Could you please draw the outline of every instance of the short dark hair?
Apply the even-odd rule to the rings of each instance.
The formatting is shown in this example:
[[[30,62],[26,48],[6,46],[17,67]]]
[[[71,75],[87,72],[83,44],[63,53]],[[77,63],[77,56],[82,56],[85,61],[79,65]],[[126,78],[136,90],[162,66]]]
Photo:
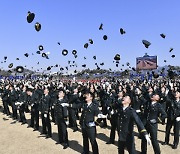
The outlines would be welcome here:
[[[90,94],[93,99],[95,98],[94,92],[93,94],[92,92],[88,90],[85,92],[85,96],[86,94]]]

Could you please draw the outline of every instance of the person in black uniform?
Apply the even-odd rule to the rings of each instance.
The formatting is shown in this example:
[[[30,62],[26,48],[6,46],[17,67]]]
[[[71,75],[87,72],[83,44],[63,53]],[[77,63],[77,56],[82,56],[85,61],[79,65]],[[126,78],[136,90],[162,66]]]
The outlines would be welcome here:
[[[100,112],[98,108],[98,106],[97,102],[93,100],[94,98],[94,94],[88,91],[84,94],[86,102],[86,103],[82,105],[82,114],[80,118],[80,124],[82,129],[83,143],[83,154],[89,154],[89,139],[92,146],[92,148],[93,154],[97,154],[99,153],[97,141],[96,143],[96,129],[95,124],[94,117],[97,116],[100,118],[105,118],[101,115],[103,114],[99,114]]]
[[[134,121],[138,127],[140,131],[144,136],[149,144],[151,144],[151,142],[149,136],[148,136],[143,124],[136,112],[132,107],[130,107],[131,100],[130,96],[127,95],[123,98],[122,103],[122,107],[118,108],[117,110],[118,118],[117,123],[118,137],[119,135],[118,144],[118,153],[120,154],[124,154],[124,149],[127,148],[128,152],[131,154],[135,154],[134,136],[133,131],[133,129]]]
[[[64,149],[68,148],[69,144],[68,141],[67,122],[68,124],[68,108],[67,110],[68,103],[67,105],[68,101],[66,97],[65,98],[65,94],[64,90],[60,89],[58,95],[58,99],[59,100],[55,101],[54,106],[55,112],[55,116],[57,124],[58,130],[59,143],[62,144],[63,144],[64,147],[62,148]]]
[[[21,122],[23,123],[21,124],[25,124],[26,122],[25,112],[24,114],[25,110],[25,107],[27,102],[27,98],[26,87],[24,87],[26,86],[22,87],[18,101],[22,104],[19,106],[20,121]]]
[[[173,125],[174,125],[174,140],[172,148],[175,149],[177,149],[179,142],[179,138],[180,122],[180,90],[178,90],[174,92],[174,96],[175,98],[168,99],[167,104],[167,116],[168,114],[167,121],[166,129],[165,142],[162,144],[165,145],[169,144],[169,141],[170,131]]]
[[[9,95],[8,97],[9,93],[9,85],[8,85],[4,86],[4,87],[2,95],[2,99],[4,108],[4,112],[8,117],[10,115],[9,106],[8,107],[9,101],[9,97],[8,99]]]
[[[73,128],[73,132],[76,132],[78,129],[76,119],[77,121],[76,111],[77,113],[77,108],[72,107],[77,105],[76,104],[80,103],[79,102],[79,96],[78,89],[76,88],[73,89],[73,95],[72,93],[69,97],[69,102],[71,105],[71,107],[69,107],[69,126]]]
[[[42,96],[41,105],[41,111],[42,125],[42,129],[43,129],[42,133],[45,134],[47,133],[46,138],[48,138],[52,137],[52,132],[51,128],[50,115],[49,116],[50,110],[50,99],[49,92],[48,88],[45,88],[44,91],[44,95]]]
[[[116,112],[118,108],[122,106],[122,101],[124,93],[123,91],[119,91],[118,94],[118,98],[115,98],[115,100],[111,102],[110,107],[108,107],[109,116],[108,116],[110,120],[111,125],[110,138],[108,142],[105,144],[114,144],[115,137],[115,133],[117,128],[117,112]]]
[[[15,104],[18,99],[18,95],[13,86],[14,85],[10,85],[9,88],[9,101],[11,105],[13,113],[13,119],[16,120],[18,119],[17,108]]]
[[[147,131],[150,135],[154,151],[155,154],[160,154],[160,148],[157,140],[158,120],[162,122],[167,116],[167,115],[160,103],[158,103],[158,102],[160,98],[158,93],[154,92],[152,95],[150,104],[149,102],[145,104],[143,117],[143,122],[145,127]],[[147,152],[147,143],[145,139],[145,138],[142,137],[141,147],[142,153],[142,154],[146,154]]]
[[[31,102],[29,102],[31,106],[31,121],[29,127],[28,125],[28,129],[30,127],[34,128],[34,131],[37,131],[39,128],[39,112],[38,107],[39,103],[37,102],[39,102],[37,93],[33,92],[33,88],[32,90],[33,87],[29,88],[27,90],[27,95],[30,96],[30,100],[29,101]]]

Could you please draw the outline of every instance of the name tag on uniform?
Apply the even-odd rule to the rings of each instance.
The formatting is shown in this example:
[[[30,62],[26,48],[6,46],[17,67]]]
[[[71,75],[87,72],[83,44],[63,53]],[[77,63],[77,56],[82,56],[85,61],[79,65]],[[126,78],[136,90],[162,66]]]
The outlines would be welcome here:
[[[90,122],[89,121],[88,126],[91,127],[95,126],[95,122]]]
[[[156,123],[156,119],[154,119],[150,120],[151,123],[154,124]]]

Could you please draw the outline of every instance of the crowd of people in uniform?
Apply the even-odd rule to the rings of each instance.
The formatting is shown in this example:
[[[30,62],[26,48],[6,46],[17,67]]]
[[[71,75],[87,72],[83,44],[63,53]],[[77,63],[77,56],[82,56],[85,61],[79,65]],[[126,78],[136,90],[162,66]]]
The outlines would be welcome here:
[[[107,128],[107,120],[109,120],[111,125],[109,140],[106,144],[115,144],[115,134],[118,133],[118,153],[123,154],[125,149],[131,154],[135,154],[134,128],[134,124],[136,124],[138,129],[139,135],[138,137],[141,139],[141,154],[147,154],[147,144],[153,145],[154,154],[160,154],[161,152],[157,137],[158,129],[158,124],[166,125],[164,145],[169,145],[170,133],[172,126],[175,128],[173,129],[174,139],[172,148],[177,149],[179,142],[180,116],[180,84],[179,79],[172,80],[168,79],[156,79],[151,81],[131,80],[133,81],[119,80],[106,80],[95,82],[82,82],[54,80],[2,80],[0,84],[0,93],[3,103],[3,113],[22,123],[22,125],[27,123],[26,114],[24,114],[29,112],[31,116],[30,124],[27,126],[34,128],[34,132],[39,130],[39,121],[42,120],[42,127],[41,134],[45,134],[47,138],[52,138],[52,133],[51,124],[56,123],[58,130],[58,136],[59,142],[56,144],[62,144],[64,149],[69,148],[68,134],[67,127],[70,127],[75,132],[81,129],[83,141],[83,154],[89,154],[89,140],[91,142],[93,154],[98,154],[99,152],[98,145],[96,141],[96,127],[97,125],[103,128]],[[77,121],[79,120],[80,127],[79,128]],[[10,106],[12,109],[12,114],[10,111]]]

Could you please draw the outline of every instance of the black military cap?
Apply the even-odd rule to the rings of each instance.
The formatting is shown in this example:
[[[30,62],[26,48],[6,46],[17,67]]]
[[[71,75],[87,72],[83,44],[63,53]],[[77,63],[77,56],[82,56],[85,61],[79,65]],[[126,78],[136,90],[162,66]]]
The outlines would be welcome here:
[[[65,56],[68,54],[68,50],[64,49],[62,52],[62,55]]]
[[[167,37],[166,36],[166,35],[162,33],[162,34],[159,35],[163,38]]]
[[[158,74],[153,71],[152,70],[152,74],[154,78],[158,78],[159,76],[159,74]]]
[[[65,67],[67,71],[68,69],[67,65],[66,67]]]
[[[101,23],[99,27],[99,30],[103,30],[103,24]]]
[[[137,71],[136,70],[133,66],[132,69],[133,71]]]
[[[58,45],[60,45],[60,42],[58,42]]]
[[[44,49],[42,45],[39,45],[39,50],[42,51]]]
[[[107,38],[107,35],[104,35],[103,38],[105,40],[107,40],[108,36]]]
[[[74,73],[77,73],[77,70],[74,70]]]
[[[92,44],[93,44],[93,40],[91,39],[89,39],[89,43]]]
[[[48,72],[50,69],[51,71],[51,66],[47,67]]]
[[[8,73],[12,73],[12,71],[10,70],[8,70]]]
[[[120,32],[122,35],[126,33],[123,29],[124,28],[120,28]]]
[[[89,45],[87,44],[89,43],[85,43],[84,45],[84,49],[85,47],[87,49]]]
[[[27,53],[25,53],[24,56],[27,57],[30,55]]]
[[[69,65],[71,61],[68,61],[68,63]]]
[[[175,55],[170,56],[173,58],[175,58]]]
[[[7,60],[7,56],[6,57],[5,55],[4,60]]]
[[[164,62],[167,62],[165,59]]]
[[[38,22],[37,21],[35,25],[35,29],[38,33],[41,29],[41,24]]]
[[[172,52],[173,50],[173,48],[170,48],[169,52]]]
[[[47,56],[46,53],[42,53],[42,57],[46,57]]]
[[[130,63],[128,62],[125,64],[128,66],[130,66]]]
[[[21,73],[24,72],[24,68],[21,66],[17,66],[15,70],[16,70],[17,73]]]
[[[56,64],[55,67],[58,67],[58,64]]]
[[[73,55],[76,55],[77,53],[76,49],[75,51],[74,49],[72,52]]]
[[[16,58],[16,60],[19,60],[19,58]]]
[[[13,67],[13,63],[10,63],[8,66],[8,68],[12,68]]]
[[[116,68],[117,67],[120,65],[116,64]]]
[[[100,63],[101,66],[105,65],[103,64],[105,63]]]
[[[34,20],[35,16],[35,14],[30,12],[31,11],[28,11],[27,20],[28,23],[30,23]]]
[[[118,54],[116,54],[114,58],[114,60],[119,61],[120,59],[120,55]]]
[[[93,56],[93,59],[96,60],[96,56]]]
[[[150,42],[146,40],[142,40],[142,42],[147,49],[151,44]]]
[[[86,67],[86,64],[83,64],[82,67]]]
[[[86,60],[86,57],[84,57],[84,60]]]
[[[41,54],[41,52],[39,51],[35,52],[38,54]]]
[[[61,66],[60,71],[63,71],[65,69],[62,67]]]

